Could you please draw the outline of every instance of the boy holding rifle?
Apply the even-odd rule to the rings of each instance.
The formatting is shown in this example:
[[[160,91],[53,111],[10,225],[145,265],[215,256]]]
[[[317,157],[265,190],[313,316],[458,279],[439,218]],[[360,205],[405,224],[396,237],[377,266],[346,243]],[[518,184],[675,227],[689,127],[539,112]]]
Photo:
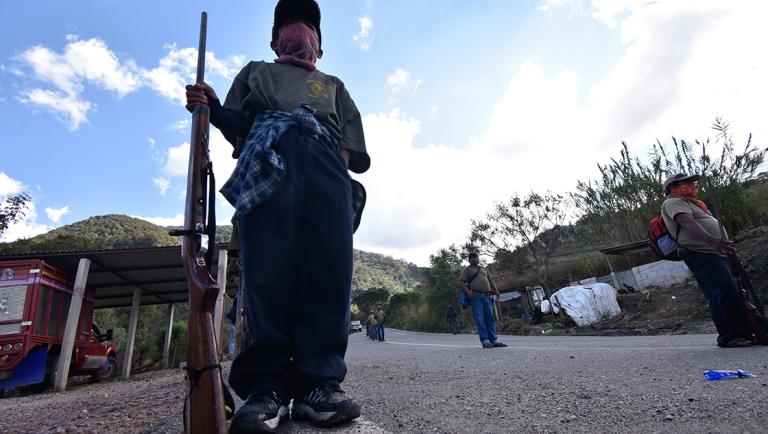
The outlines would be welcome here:
[[[347,348],[352,267],[352,232],[358,226],[365,195],[361,185],[350,178],[347,170],[364,173],[369,166],[360,114],[341,80],[316,70],[315,63],[322,56],[319,8],[315,0],[279,0],[275,9],[271,46],[278,57],[275,62],[251,61],[236,77],[222,106],[212,88],[204,83],[187,86],[187,108],[206,103],[210,108],[212,122],[235,147],[236,171],[220,191],[235,207],[234,221],[238,222],[244,285],[244,298],[250,343],[234,360],[229,379],[231,387],[246,401],[233,418],[229,432],[272,432],[279,422],[288,416],[288,403],[293,400],[292,416],[326,428],[358,418],[361,406],[339,388],[347,372],[344,357]]]
[[[727,256],[736,254],[724,231],[705,203],[698,198],[696,182],[701,176],[679,173],[668,178],[663,187],[668,198],[662,203],[661,213],[670,234],[677,234],[680,255],[694,275],[708,302],[709,309],[718,333],[717,345],[721,347],[742,347],[752,345],[755,324],[749,324],[755,319],[751,317],[749,322],[743,306],[741,288],[734,284],[734,276],[745,279],[747,275],[740,261],[731,261],[736,269],[732,270]],[[755,308],[762,309],[762,305]]]

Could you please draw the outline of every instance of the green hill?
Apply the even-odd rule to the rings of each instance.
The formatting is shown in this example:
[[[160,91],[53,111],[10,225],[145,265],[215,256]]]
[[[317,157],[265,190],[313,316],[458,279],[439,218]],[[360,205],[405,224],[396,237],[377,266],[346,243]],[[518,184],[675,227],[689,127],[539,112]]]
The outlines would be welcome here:
[[[168,235],[169,228],[153,224],[143,220],[123,215],[112,214],[94,217],[55,229],[49,232],[27,239],[19,240],[9,243],[0,243],[0,253],[20,253],[83,250],[137,248],[179,245],[179,238]],[[416,265],[384,255],[354,250],[354,263],[353,290],[359,291],[375,288],[386,288],[392,293],[413,289],[422,283],[424,273]],[[217,226],[216,242],[228,242],[232,231],[232,225]]]
[[[411,263],[384,255],[358,250],[354,250],[354,268],[352,284],[353,291],[362,291],[374,288],[385,288],[392,294],[412,290],[423,284],[425,280],[424,270]]]

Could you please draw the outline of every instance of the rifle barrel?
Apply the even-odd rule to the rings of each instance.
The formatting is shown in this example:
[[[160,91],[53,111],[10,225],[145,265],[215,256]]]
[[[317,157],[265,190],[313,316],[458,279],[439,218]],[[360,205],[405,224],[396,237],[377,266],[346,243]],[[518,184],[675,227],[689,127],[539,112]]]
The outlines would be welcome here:
[[[200,35],[198,52],[198,56],[196,78],[196,83],[200,83],[204,82],[205,58],[206,48],[207,26],[207,12],[203,11],[201,14]]]

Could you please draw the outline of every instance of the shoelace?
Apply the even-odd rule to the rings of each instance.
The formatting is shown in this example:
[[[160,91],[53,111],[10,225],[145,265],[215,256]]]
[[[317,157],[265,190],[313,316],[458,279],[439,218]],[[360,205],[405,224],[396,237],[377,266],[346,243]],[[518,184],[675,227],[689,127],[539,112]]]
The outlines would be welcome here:
[[[322,385],[312,390],[306,398],[305,401],[310,402],[319,403],[317,404],[329,402],[335,393],[343,394],[345,393],[338,384],[330,384]]]
[[[279,400],[275,391],[267,394],[263,394],[253,395],[248,398],[247,403],[265,403],[268,405],[269,409],[273,411],[278,409],[279,405],[278,402]]]

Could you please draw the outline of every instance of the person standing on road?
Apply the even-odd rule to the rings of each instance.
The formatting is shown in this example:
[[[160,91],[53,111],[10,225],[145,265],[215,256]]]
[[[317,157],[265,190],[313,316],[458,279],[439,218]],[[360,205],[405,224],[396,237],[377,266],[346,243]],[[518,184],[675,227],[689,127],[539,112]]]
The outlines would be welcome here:
[[[457,314],[455,310],[452,305],[449,305],[448,308],[446,317],[451,329],[452,334],[456,335],[457,333]]]
[[[238,159],[235,171],[220,191],[235,208],[234,218],[239,224],[246,318],[253,339],[233,361],[229,378],[230,385],[245,402],[233,417],[229,432],[273,432],[279,422],[288,417],[288,403],[293,400],[291,416],[325,428],[359,418],[362,408],[339,387],[348,372],[344,358],[348,343],[352,265],[352,234],[359,221],[365,194],[362,186],[351,179],[348,170],[358,173],[366,172],[371,162],[366,150],[361,116],[342,80],[317,70],[315,62],[323,56],[319,6],[315,0],[278,0],[275,9],[270,46],[277,56],[274,62],[251,61],[236,75],[223,106],[211,86],[201,82],[187,86],[187,108],[209,105],[211,121],[233,145]],[[245,22],[239,26],[250,29],[254,24]]]
[[[499,341],[496,332],[495,322],[491,294],[495,293],[498,298],[499,292],[490,274],[485,268],[479,265],[479,258],[477,253],[471,252],[468,256],[470,265],[464,268],[459,279],[460,284],[470,302],[472,309],[473,316],[481,343],[484,348],[502,347],[506,347],[507,345]]]
[[[377,331],[377,338],[379,342],[385,341],[384,333],[385,323],[385,313],[381,307],[375,312],[376,321],[378,326]]]
[[[370,331],[369,338],[372,340],[377,340],[378,326],[374,312],[375,311],[371,311],[368,317],[368,323],[370,327]]]
[[[679,173],[668,178],[663,185],[664,191],[667,196],[661,207],[661,213],[669,234],[676,234],[680,255],[695,277],[703,294],[707,300],[710,312],[718,333],[717,345],[721,347],[740,347],[752,345],[752,334],[733,289],[731,273],[726,256],[730,252],[734,252],[730,242],[721,238],[718,221],[713,217],[705,203],[698,198],[696,181],[700,179],[700,175],[690,175]],[[739,273],[746,277],[743,267],[739,262]]]

